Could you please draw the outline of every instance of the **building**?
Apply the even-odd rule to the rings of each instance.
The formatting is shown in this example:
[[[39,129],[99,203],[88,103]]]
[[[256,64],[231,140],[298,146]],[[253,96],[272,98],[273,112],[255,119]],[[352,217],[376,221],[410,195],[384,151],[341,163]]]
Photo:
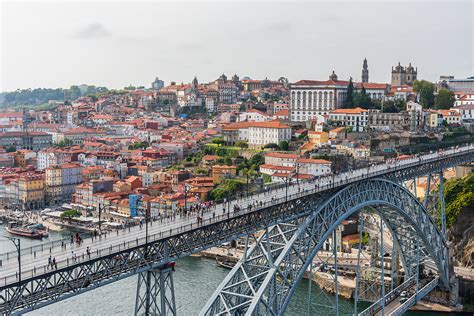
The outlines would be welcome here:
[[[467,105],[473,105],[474,103],[474,92],[471,93],[457,92],[455,94],[455,101],[454,105],[455,107]]]
[[[372,110],[369,112],[368,123],[369,129],[375,131],[391,131],[395,130],[408,129],[410,125],[410,117],[408,112],[404,111],[397,113],[386,113],[379,110]]]
[[[44,208],[45,201],[44,178],[44,174],[40,173],[29,172],[20,175],[18,179],[18,198],[20,205],[23,210],[31,210],[40,209]]]
[[[365,57],[363,63],[362,74],[361,79],[362,83],[368,83],[369,81],[369,73],[367,60]]]
[[[342,125],[348,127],[352,127],[352,131],[361,132],[365,130],[367,126],[368,122],[368,115],[369,111],[365,109],[359,107],[352,109],[340,109],[334,110],[330,112],[329,117],[333,122],[337,122]]]
[[[164,88],[164,81],[159,79],[157,76],[154,81],[151,84],[151,89],[156,90],[160,90],[160,89]]]
[[[454,109],[450,109],[448,110],[438,110],[438,111],[442,116],[443,121],[447,121],[445,122],[449,125],[454,125],[456,126],[461,124],[461,114]]]
[[[442,114],[435,110],[431,110],[431,109],[425,112],[427,119],[426,118],[426,123],[428,128],[434,130],[438,129],[442,127],[442,123],[443,119]]]
[[[248,143],[249,147],[254,148],[260,148],[267,144],[273,143],[278,144],[282,141],[291,141],[291,127],[284,124],[279,121],[270,121],[268,122],[251,122],[251,123],[248,129]]]
[[[52,138],[51,134],[46,133],[42,132],[5,132],[0,134],[0,147],[7,147],[12,146],[18,149],[26,149],[36,151],[46,148],[51,147],[52,143]]]
[[[260,111],[255,109],[252,109],[245,112],[240,113],[239,116],[239,121],[244,122],[242,121],[255,122],[261,122],[268,121],[272,119],[272,117],[266,113]]]
[[[308,134],[308,138],[309,142],[314,143],[312,144],[320,145],[328,143],[329,139],[329,136],[327,132],[317,131],[309,131]]]
[[[226,179],[232,178],[236,176],[237,172],[237,167],[235,166],[219,165],[215,165],[213,166],[212,167],[212,179],[214,184],[219,184],[223,182]]]
[[[66,202],[70,202],[75,191],[75,187],[82,182],[82,165],[71,163],[66,163],[64,164],[52,166],[45,169],[45,174],[46,204],[51,205],[58,205]]]
[[[284,181],[289,178],[295,178],[308,179],[317,176],[327,174],[331,172],[331,162],[326,160],[318,159],[309,159],[301,158],[298,154],[293,154],[272,152],[265,155],[265,163],[260,166],[260,172],[267,175],[272,176],[272,181],[276,181],[279,182]]]
[[[470,77],[465,79],[455,79],[454,76],[442,76],[441,75],[439,83],[438,81],[438,86],[446,88],[454,92],[473,93],[474,93],[474,77]]]
[[[274,120],[275,121],[259,122],[239,122],[226,125],[223,130],[224,141],[229,144],[233,144],[237,141],[248,141],[249,147],[256,148],[260,148],[267,144],[273,143],[277,144],[281,141],[287,141],[291,140],[291,127],[281,123],[280,121]]]
[[[84,150],[77,148],[64,148],[53,147],[41,150],[37,154],[37,170],[43,170],[48,167],[54,165],[59,165],[65,163],[78,161],[79,155],[84,153]]]
[[[328,81],[300,80],[290,85],[289,119],[294,122],[304,122],[314,118],[318,115],[324,115],[329,114],[329,112],[343,106],[347,96],[348,81],[341,81],[337,79],[337,75],[333,72]]]
[[[411,86],[417,78],[417,68],[412,67],[411,63],[406,67],[401,66],[400,61],[397,66],[394,68],[392,67],[391,85],[397,87],[395,86],[409,85]]]

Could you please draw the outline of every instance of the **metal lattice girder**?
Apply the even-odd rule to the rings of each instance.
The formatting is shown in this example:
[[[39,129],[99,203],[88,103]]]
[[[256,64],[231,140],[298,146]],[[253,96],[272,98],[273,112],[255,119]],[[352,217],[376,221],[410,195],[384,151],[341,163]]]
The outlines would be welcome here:
[[[321,249],[324,242],[330,235],[343,221],[362,208],[369,206],[382,206],[383,215],[396,237],[403,227],[412,227],[407,231],[424,245],[426,253],[434,260],[443,284],[448,285],[447,271],[448,255],[446,244],[436,226],[424,207],[409,191],[398,184],[385,179],[376,179],[357,183],[343,189],[316,208],[294,234],[276,260],[273,267],[268,267],[260,266],[258,271],[259,279],[263,279],[262,284],[257,285],[258,291],[247,295],[252,296],[252,301],[249,305],[250,297],[246,298],[246,303],[239,312],[248,315],[272,314],[279,315],[283,314],[298,283],[316,254]],[[400,253],[404,258],[406,275],[411,276],[416,268],[416,255],[413,250],[413,239],[397,238],[400,245]],[[221,314],[230,315],[219,301],[221,293],[215,293],[203,310],[200,315]],[[240,263],[231,273],[226,280],[230,280],[245,263]],[[224,288],[227,284],[221,284],[220,289]],[[257,271],[251,274],[257,276]]]
[[[163,266],[165,267],[153,268],[138,274],[138,279],[136,300],[135,309],[135,315],[156,316],[176,315],[176,306],[175,301],[173,277],[172,273],[173,269],[170,267]]]
[[[147,270],[151,267],[164,264],[170,260],[174,260],[254,233],[271,225],[307,216],[312,209],[334,192],[329,190],[319,194],[313,194],[300,199],[296,199],[261,210],[235,217],[231,217],[227,220],[200,227],[162,239],[150,241],[148,246],[141,244],[126,250],[104,254],[103,257],[82,262],[57,270],[49,270],[44,274],[23,280],[19,283],[15,283],[0,287],[0,313],[10,315],[14,310],[24,313],[116,281]]]

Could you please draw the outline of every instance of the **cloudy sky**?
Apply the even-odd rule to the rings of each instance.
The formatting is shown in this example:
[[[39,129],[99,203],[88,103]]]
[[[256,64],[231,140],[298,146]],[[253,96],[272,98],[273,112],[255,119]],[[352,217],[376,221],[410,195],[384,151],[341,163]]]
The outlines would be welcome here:
[[[166,81],[190,82],[195,75],[203,82],[213,80],[221,74],[247,76],[258,79],[285,76],[291,81],[302,79],[326,79],[333,69],[342,80],[352,76],[359,81],[363,57],[368,57],[371,82],[389,82],[391,65],[411,63],[419,69],[419,77],[432,80],[447,74],[462,78],[474,75],[473,1],[342,1],[275,2],[260,1],[176,2],[66,2],[1,2],[1,73],[0,90],[8,91],[20,88],[49,87],[64,87],[83,83],[118,88],[131,84],[148,86],[156,76]]]

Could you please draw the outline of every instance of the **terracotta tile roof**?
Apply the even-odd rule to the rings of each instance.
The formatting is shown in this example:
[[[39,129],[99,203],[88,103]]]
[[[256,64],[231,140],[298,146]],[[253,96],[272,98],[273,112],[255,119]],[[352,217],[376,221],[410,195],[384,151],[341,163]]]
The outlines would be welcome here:
[[[364,112],[368,112],[368,110],[358,107],[357,108],[349,109],[341,108],[343,109],[337,109],[330,112],[332,114],[360,114]]]
[[[283,153],[271,152],[264,155],[267,157],[281,158],[294,159],[298,159],[300,156],[296,154],[289,154]]]
[[[259,166],[261,167],[260,168],[275,170],[286,171],[293,171],[296,169],[293,167],[287,166],[283,166],[268,164],[263,164]]]
[[[331,162],[323,159],[307,159],[301,158],[297,160],[298,163],[311,164],[331,164]]]
[[[287,116],[289,115],[289,111],[288,109],[285,109],[281,110],[275,113],[274,116]]]

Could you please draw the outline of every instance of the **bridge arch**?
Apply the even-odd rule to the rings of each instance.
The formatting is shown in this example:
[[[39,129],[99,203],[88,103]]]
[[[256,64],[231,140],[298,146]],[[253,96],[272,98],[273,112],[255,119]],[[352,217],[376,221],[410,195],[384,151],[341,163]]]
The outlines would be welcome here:
[[[373,206],[380,208],[385,223],[391,232],[400,253],[406,274],[409,276],[415,274],[417,261],[415,250],[420,244],[422,256],[434,261],[443,285],[448,286],[448,251],[444,240],[435,223],[421,203],[405,187],[386,179],[374,179],[355,183],[339,191],[317,207],[303,222],[290,223],[286,232],[284,228],[278,228],[276,233],[268,232],[275,244],[263,238],[250,250],[246,260],[238,263],[219,287],[204,308],[200,315],[222,314],[283,314],[289,303],[297,285],[315,256],[328,238],[339,225],[353,214],[366,207]]]

